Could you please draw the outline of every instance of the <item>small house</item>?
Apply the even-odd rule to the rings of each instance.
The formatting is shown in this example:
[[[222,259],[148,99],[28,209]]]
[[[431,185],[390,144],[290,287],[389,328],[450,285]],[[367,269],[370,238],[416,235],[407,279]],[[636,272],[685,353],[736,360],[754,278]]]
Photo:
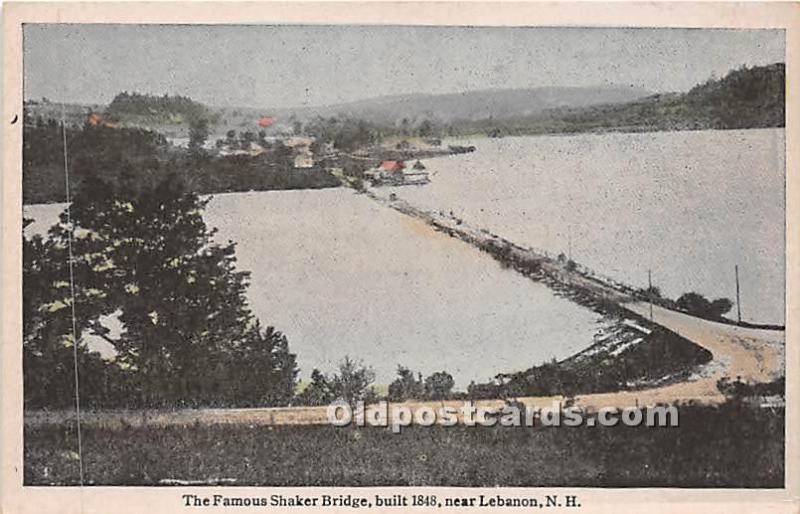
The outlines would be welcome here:
[[[297,153],[294,158],[294,168],[299,169],[306,169],[313,168],[314,164],[313,154],[309,151]]]
[[[407,170],[406,164],[402,161],[398,160],[384,160],[377,167],[365,172],[365,177],[372,180],[373,185],[421,185],[429,182],[427,173],[419,169]]]
[[[399,160],[384,160],[380,165],[378,169],[385,173],[402,173],[406,166],[404,162]]]

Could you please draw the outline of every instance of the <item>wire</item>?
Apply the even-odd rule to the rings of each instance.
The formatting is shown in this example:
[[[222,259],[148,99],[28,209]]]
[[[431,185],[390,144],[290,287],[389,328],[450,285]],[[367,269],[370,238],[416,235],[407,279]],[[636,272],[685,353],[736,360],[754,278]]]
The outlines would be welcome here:
[[[76,325],[75,304],[74,270],[73,263],[73,250],[72,246],[74,233],[74,227],[71,216],[71,203],[66,131],[65,112],[64,104],[62,102],[61,109],[64,164],[65,177],[66,217],[68,228],[68,262],[71,303],[71,323],[73,346],[75,399],[79,472],[79,483],[82,488],[84,484],[82,450],[81,418],[80,403],[78,354],[78,341]]]

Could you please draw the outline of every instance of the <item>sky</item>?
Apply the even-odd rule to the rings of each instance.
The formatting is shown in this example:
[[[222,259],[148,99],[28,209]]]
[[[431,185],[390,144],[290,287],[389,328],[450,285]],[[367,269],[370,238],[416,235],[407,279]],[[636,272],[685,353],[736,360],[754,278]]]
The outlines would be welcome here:
[[[654,92],[684,91],[712,77],[721,77],[734,68],[785,61],[783,30],[644,29],[374,26],[166,25],[136,25],[26,24],[24,28],[24,98],[91,104],[107,104],[120,91],[160,94],[182,94],[212,106],[292,107],[328,105],[387,95],[418,93],[447,93],[486,89],[552,86],[630,86]]]

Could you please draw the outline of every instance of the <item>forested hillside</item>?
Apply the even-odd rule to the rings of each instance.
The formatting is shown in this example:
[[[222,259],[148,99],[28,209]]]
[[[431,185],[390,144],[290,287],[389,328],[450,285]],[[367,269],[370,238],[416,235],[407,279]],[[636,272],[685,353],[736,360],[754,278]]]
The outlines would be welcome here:
[[[106,116],[111,120],[124,121],[139,120],[143,118],[162,123],[189,123],[202,119],[212,122],[216,121],[216,114],[212,112],[206,106],[187,97],[178,95],[174,96],[166,95],[160,96],[145,94],[123,92],[116,95],[105,111]]]
[[[457,127],[460,133],[484,133],[495,135],[604,131],[641,131],[763,128],[785,126],[785,67],[783,62],[771,65],[749,68],[745,67],[732,71],[722,78],[708,81],[693,88],[689,92],[652,95],[632,102],[617,104],[605,104],[587,107],[552,109],[539,115],[514,117],[503,120],[482,120],[478,122],[463,122]]]

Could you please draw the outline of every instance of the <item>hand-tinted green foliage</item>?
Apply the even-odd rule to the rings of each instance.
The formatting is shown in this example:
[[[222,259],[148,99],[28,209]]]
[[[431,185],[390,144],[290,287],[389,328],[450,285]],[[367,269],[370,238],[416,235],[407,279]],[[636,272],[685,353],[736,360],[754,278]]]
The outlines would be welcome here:
[[[284,336],[270,327],[263,329],[246,305],[247,273],[235,271],[234,244],[222,246],[211,241],[214,231],[207,228],[201,214],[206,201],[187,191],[179,179],[172,175],[151,183],[124,180],[118,187],[96,177],[87,179],[72,205],[76,331],[79,337],[92,331],[112,343],[116,352],[115,362],[106,364],[87,354],[80,370],[81,380],[107,381],[115,386],[95,400],[106,406],[249,405],[278,405],[287,403],[293,394],[297,366]],[[25,241],[25,308],[26,398],[31,406],[64,406],[63,398],[48,398],[46,382],[71,358],[62,351],[65,341],[71,342],[69,278],[67,251],[71,229],[63,213],[61,223],[52,228],[47,242],[37,237]],[[124,329],[115,335],[101,325],[101,317],[116,313]],[[59,383],[64,392],[72,390],[67,384]]]
[[[109,182],[120,182],[123,175],[148,180],[150,176],[161,173],[161,161],[167,152],[167,140],[159,134],[140,129],[114,128],[86,124],[82,127],[67,127],[66,138],[71,190],[76,192],[80,190],[86,177],[97,175]],[[65,198],[64,146],[62,129],[58,123],[52,120],[25,126],[23,132],[23,203],[63,202]]]
[[[628,132],[674,130],[729,129],[780,127],[785,126],[785,64],[777,63],[767,66],[745,67],[732,71],[721,79],[712,79],[684,93],[659,94],[628,103],[598,105],[589,107],[552,109],[528,116],[498,120],[468,121],[454,124],[454,131],[460,133],[484,133],[493,136],[551,133],[573,133],[601,131],[624,131]]]
[[[167,95],[159,96],[146,94],[122,92],[116,95],[105,111],[109,118],[120,121],[124,121],[132,117],[137,118],[142,117],[149,118],[155,121],[172,122],[194,122],[201,119],[216,121],[216,115],[205,106],[187,97],[177,95],[173,96]]]
[[[318,168],[294,169],[291,150],[282,145],[275,145],[269,152],[253,157],[242,155],[223,157],[204,156],[196,159],[177,158],[165,164],[167,169],[177,169],[191,191],[201,194],[232,192],[297,189],[316,189],[340,186],[339,180],[326,170]]]
[[[398,376],[388,387],[388,399],[395,402],[413,399],[424,399],[424,384],[421,374],[417,378],[411,370],[403,366],[398,366]]]
[[[345,356],[344,360],[339,364],[338,371],[328,379],[331,392],[335,400],[341,400],[354,405],[356,401],[364,400],[370,386],[373,382],[375,378],[375,374],[372,369],[352,359],[348,356]]]
[[[346,356],[339,364],[337,372],[327,376],[315,368],[312,372],[310,382],[301,393],[296,396],[295,403],[302,405],[309,405],[313,406],[326,405],[338,400],[346,402],[352,405],[359,401],[372,402],[375,398],[374,390],[370,387],[376,377],[373,369]]]
[[[423,380],[422,374],[418,373],[416,377],[410,369],[402,366],[398,366],[398,376],[388,387],[388,401],[424,400],[428,399],[435,400],[441,400],[453,398],[453,388],[455,384],[453,377],[445,371],[435,372]]]
[[[68,252],[66,246],[40,236],[23,239],[23,374],[24,399],[26,407],[62,407],[75,404],[75,349],[73,345]],[[126,372],[117,366],[110,366],[96,353],[88,351],[85,344],[79,344],[77,350],[78,366],[81,374],[80,393],[83,406],[93,406],[115,402],[126,389]],[[110,312],[105,293],[97,289],[101,282],[87,265],[75,266],[75,280],[84,285],[75,291],[76,302],[81,307],[75,309],[75,331],[80,334],[89,330],[96,319]],[[84,263],[88,265],[93,256],[82,256]]]
[[[330,142],[339,150],[350,152],[359,148],[368,146],[376,142],[385,134],[386,130],[365,121],[343,116],[341,117],[332,117],[327,119],[319,117],[308,122],[305,127],[305,133],[316,138],[316,145],[323,143]],[[319,153],[319,147],[314,146],[315,153]]]
[[[438,372],[435,372],[426,378],[425,385],[426,396],[431,399],[436,400],[441,400],[450,398],[452,394],[452,390],[455,384],[453,377],[449,373],[442,371]]]
[[[330,404],[335,398],[328,379],[324,374],[317,369],[313,369],[311,376],[311,381],[296,398],[297,403],[301,405],[317,406]]]
[[[119,187],[136,187],[139,182],[150,183],[169,173],[178,174],[191,192],[201,194],[240,191],[336,187],[340,182],[327,171],[318,168],[294,169],[291,150],[282,145],[277,145],[268,152],[258,156],[213,157],[170,147],[164,137],[159,134],[141,129],[115,128],[99,125],[79,127],[67,127],[67,142],[71,189],[78,193],[88,177],[97,177]],[[25,126],[23,134],[23,203],[64,202],[64,148],[61,127],[54,121]],[[194,143],[199,146],[199,138]]]

